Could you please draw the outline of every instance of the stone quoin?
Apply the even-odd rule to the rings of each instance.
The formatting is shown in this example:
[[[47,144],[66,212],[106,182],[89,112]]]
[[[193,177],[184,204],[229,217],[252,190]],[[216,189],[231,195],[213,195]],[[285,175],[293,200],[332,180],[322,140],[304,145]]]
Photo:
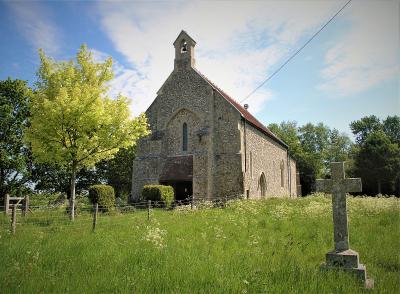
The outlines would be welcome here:
[[[138,141],[136,157],[133,164],[132,200],[139,199],[143,186],[150,184],[167,184],[174,187],[176,201],[189,197],[213,199],[234,195],[244,195],[248,198],[262,198],[270,196],[285,196],[296,197],[299,186],[296,175],[296,163],[291,156],[287,145],[261,123],[246,109],[214,84],[195,68],[195,41],[183,30],[173,44],[175,49],[174,69],[157,93],[157,96],[146,112],[152,134]]]

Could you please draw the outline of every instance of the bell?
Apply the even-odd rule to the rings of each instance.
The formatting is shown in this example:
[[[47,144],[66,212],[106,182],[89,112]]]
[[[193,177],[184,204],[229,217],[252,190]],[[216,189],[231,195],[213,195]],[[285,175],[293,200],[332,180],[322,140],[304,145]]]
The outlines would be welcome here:
[[[186,40],[182,45],[181,53],[182,52],[187,52],[187,45]]]

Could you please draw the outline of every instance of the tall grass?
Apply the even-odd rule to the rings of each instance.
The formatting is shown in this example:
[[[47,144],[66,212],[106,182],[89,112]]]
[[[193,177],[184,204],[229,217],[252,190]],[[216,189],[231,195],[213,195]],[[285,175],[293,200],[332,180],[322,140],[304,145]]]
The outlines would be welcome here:
[[[91,233],[91,216],[83,214],[71,225],[62,211],[50,217],[45,217],[46,212],[36,212],[17,227],[16,235],[10,235],[3,216],[0,234],[0,293],[9,293],[191,293],[356,293],[365,291],[354,277],[341,272],[319,270],[326,253],[333,248],[333,240],[330,197],[316,196],[294,200],[273,198],[263,201],[233,201],[225,208],[193,210],[189,207],[170,211],[152,210],[151,220],[147,222],[147,211],[142,211],[121,215],[100,215],[96,231]],[[350,198],[348,202],[351,249],[359,251],[361,263],[366,264],[369,276],[375,279],[375,293],[397,293],[400,281],[400,263],[399,259],[400,231],[399,200],[392,198]],[[44,225],[30,219],[35,217],[55,220]]]

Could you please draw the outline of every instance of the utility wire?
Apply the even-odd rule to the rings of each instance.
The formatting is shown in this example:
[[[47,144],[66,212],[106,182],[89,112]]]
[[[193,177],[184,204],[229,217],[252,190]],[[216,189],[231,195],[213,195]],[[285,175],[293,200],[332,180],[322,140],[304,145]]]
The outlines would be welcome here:
[[[301,47],[291,56],[276,70],[266,79],[257,87],[244,98],[240,103],[242,103],[246,100],[252,95],[267,82],[273,77],[297,55],[303,49],[332,21],[340,12],[346,8],[346,6],[353,0],[349,0],[346,4],[329,19],[310,39]]]

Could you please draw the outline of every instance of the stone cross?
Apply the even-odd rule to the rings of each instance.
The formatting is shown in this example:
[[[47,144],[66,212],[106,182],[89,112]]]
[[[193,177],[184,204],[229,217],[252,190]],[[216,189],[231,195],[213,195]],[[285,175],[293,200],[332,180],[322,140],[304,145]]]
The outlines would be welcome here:
[[[333,222],[334,226],[334,241],[335,251],[338,252],[344,251],[349,249],[349,244],[348,223],[347,219],[346,196],[347,192],[362,192],[362,184],[360,178],[345,178],[344,162],[331,162],[331,179],[318,179],[316,183],[317,191],[321,192],[332,193]]]
[[[332,193],[333,218],[334,230],[334,250],[326,254],[326,263],[322,265],[322,269],[341,269],[355,274],[363,281],[365,288],[374,288],[374,283],[373,279],[368,279],[365,266],[359,263],[359,256],[357,252],[349,248],[349,239],[347,215],[346,200],[346,192],[360,192],[362,188],[361,179],[359,178],[345,178],[344,162],[331,162],[331,179],[317,179],[316,185],[317,187],[317,191],[322,192]]]

